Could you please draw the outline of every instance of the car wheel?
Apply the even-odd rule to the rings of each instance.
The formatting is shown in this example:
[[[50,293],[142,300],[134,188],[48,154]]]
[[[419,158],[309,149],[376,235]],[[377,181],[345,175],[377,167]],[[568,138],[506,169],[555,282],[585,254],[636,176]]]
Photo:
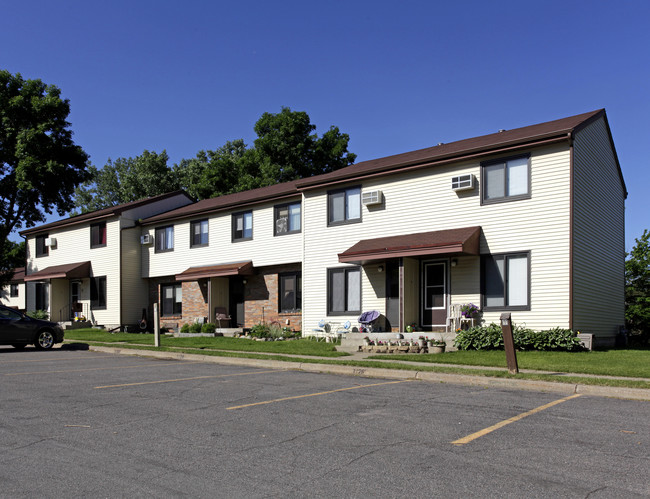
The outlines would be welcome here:
[[[24,344],[13,344],[12,346],[17,349],[24,349],[26,345]]]
[[[35,345],[36,349],[42,350],[51,349],[54,344],[54,337],[51,331],[47,330],[44,330],[39,332],[36,338]]]

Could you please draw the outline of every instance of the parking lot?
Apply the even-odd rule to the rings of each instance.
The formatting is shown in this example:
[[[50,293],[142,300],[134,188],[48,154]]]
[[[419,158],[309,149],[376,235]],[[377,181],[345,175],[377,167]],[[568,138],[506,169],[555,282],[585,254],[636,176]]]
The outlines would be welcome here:
[[[41,352],[0,347],[0,497],[161,496],[264,497],[487,497],[587,497],[650,497],[650,404],[646,402],[482,388],[406,380],[388,380],[173,360],[162,360],[65,349]]]

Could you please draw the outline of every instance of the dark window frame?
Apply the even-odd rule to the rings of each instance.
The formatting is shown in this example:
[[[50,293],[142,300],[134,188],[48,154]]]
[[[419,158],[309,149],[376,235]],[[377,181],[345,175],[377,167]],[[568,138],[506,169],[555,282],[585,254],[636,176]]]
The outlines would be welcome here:
[[[291,234],[302,233],[302,201],[295,201],[274,206],[274,236],[281,236]],[[300,228],[292,230],[290,226],[290,219],[289,212],[290,206],[298,205],[300,209]],[[285,208],[287,209],[287,230],[282,232],[278,231],[279,211]]]
[[[160,317],[182,317],[182,284],[178,283],[166,283],[160,285]],[[168,312],[165,299],[165,288],[173,288],[172,307],[171,313],[166,313]],[[179,303],[176,299],[177,295],[177,289],[181,289],[181,300]]]
[[[254,229],[253,210],[240,211],[242,212],[233,213],[231,218],[232,224],[232,242],[236,242],[253,240]],[[251,234],[249,237],[244,236],[245,232],[245,216],[250,214],[251,220],[251,229],[250,227]],[[242,237],[237,237],[237,229],[236,229],[238,217],[242,217]]]
[[[154,241],[155,253],[173,252],[175,244],[175,234],[174,225],[165,225],[167,226],[156,227],[154,233]],[[167,246],[167,230],[171,228],[172,229],[172,233],[171,248],[163,247],[165,248],[159,248],[159,241],[162,233],[164,236],[164,245]]]
[[[344,267],[327,268],[327,316],[359,315],[363,309],[362,302],[362,270],[361,266],[348,266]],[[343,271],[344,277],[344,298],[343,300],[346,308],[342,311],[333,311],[332,296],[333,289],[332,282],[332,277],[335,273],[339,273]],[[351,310],[347,309],[349,295],[348,280],[348,273],[355,271],[359,273],[359,310]]]
[[[302,274],[299,270],[298,272],[289,272],[278,274],[278,309],[279,313],[299,313],[302,309]],[[286,279],[293,279],[295,292],[293,302],[293,307],[289,308],[283,308],[284,280]]]
[[[90,247],[91,249],[103,247],[106,247],[107,243],[107,232],[106,221],[95,223],[90,225]],[[104,243],[94,241],[96,240],[101,240],[101,229],[103,226],[103,235]]]
[[[361,200],[362,196],[361,185],[355,185],[344,188],[332,190],[327,192],[327,226],[334,226],[361,223],[363,216],[361,206],[362,208],[362,202]],[[332,196],[342,193],[345,195],[344,206],[344,216],[343,220],[339,220],[333,221],[332,218],[333,214],[332,211]],[[353,190],[358,190],[359,198],[359,217],[351,219],[347,218],[348,204],[349,206],[348,196],[348,192]]]
[[[190,222],[190,248],[205,247],[209,246],[209,218],[202,219],[196,220]],[[199,225],[201,227],[204,222],[207,226],[208,230],[205,234],[207,235],[207,242],[198,242],[200,243],[195,242],[195,234],[194,232],[195,226]],[[203,233],[201,230],[198,235],[202,238]]]
[[[90,278],[90,284],[91,306],[93,310],[107,310],[107,276],[96,276]]]
[[[481,201],[481,205],[495,204],[526,199],[532,198],[531,179],[531,157],[530,153],[525,153],[481,162],[480,177]],[[511,195],[506,194],[508,186],[507,181],[508,177],[507,174],[508,162],[523,158],[527,159],[527,192],[523,194]],[[503,164],[504,174],[504,195],[498,198],[486,199],[488,184],[486,171],[486,167],[493,166]]]
[[[49,256],[49,247],[45,245],[45,240],[49,237],[46,233],[45,235],[40,235],[35,237],[35,246],[36,258],[45,257]]]
[[[481,297],[482,309],[485,311],[531,311],[531,251],[517,251],[515,252],[509,252],[481,255]],[[508,287],[509,279],[509,272],[507,262],[509,258],[526,256],[527,262],[527,271],[526,275],[527,283],[527,290],[526,305],[509,305]],[[487,306],[487,282],[486,275],[488,263],[488,258],[495,262],[499,259],[504,260],[503,295],[504,305],[492,306]]]
[[[19,285],[14,283],[10,283],[10,292],[9,294],[10,298],[15,298],[19,297]]]

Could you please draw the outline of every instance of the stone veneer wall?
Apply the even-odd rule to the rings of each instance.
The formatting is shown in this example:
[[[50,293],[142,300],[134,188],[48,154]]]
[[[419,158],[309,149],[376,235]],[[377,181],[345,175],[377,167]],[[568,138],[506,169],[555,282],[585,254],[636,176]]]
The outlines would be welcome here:
[[[188,281],[182,282],[182,292],[183,296],[182,311],[182,319],[178,322],[181,326],[186,323],[194,323],[197,318],[204,318],[207,323],[209,317],[208,296],[208,283],[207,279],[202,279],[198,281]]]

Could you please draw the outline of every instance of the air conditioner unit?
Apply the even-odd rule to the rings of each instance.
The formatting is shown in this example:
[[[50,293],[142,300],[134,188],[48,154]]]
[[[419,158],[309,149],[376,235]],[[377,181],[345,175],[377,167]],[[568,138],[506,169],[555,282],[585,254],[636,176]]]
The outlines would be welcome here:
[[[56,238],[51,238],[49,237],[45,239],[45,246],[53,248],[56,247],[57,243],[57,242]]]
[[[142,235],[140,239],[141,245],[147,245],[151,243],[151,236],[148,234],[144,234],[146,235]]]
[[[473,190],[475,186],[474,178],[475,178],[473,174],[468,174],[452,177],[452,188],[454,191],[458,191]]]
[[[383,201],[383,196],[382,191],[378,190],[374,190],[372,191],[364,191],[362,194],[362,201],[363,205],[367,206],[381,204]]]

